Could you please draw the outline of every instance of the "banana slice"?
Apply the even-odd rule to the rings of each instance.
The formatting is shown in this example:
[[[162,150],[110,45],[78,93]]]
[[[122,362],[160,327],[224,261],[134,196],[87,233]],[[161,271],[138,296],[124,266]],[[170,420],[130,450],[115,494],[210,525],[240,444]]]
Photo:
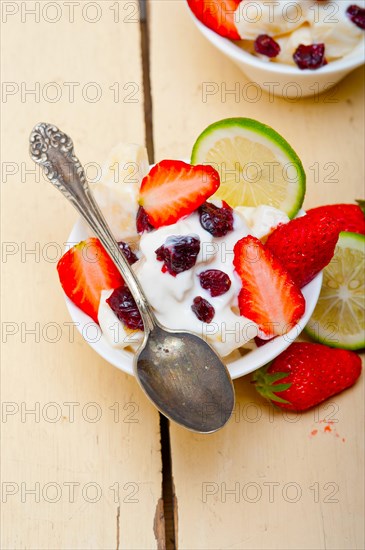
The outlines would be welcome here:
[[[312,33],[313,43],[325,43],[325,56],[327,60],[337,59],[342,57],[353,51],[363,38],[364,31],[355,25],[346,14],[347,8],[352,4],[360,5],[364,8],[364,2],[359,1],[355,2],[351,0],[342,0],[339,2],[317,2],[316,9],[307,11],[309,16],[308,20],[311,25]]]
[[[279,54],[275,59],[275,62],[293,64],[293,55],[296,50],[300,44],[309,45],[316,41],[313,38],[312,34],[313,30],[307,23],[289,34],[276,39],[276,40],[280,46],[281,50]]]
[[[136,351],[143,338],[144,334],[143,331],[126,329],[123,324],[114,313],[106,301],[114,291],[112,290],[102,290],[98,313],[98,320],[104,336],[111,347],[118,349],[130,348],[134,351]]]
[[[146,148],[139,145],[125,143],[121,143],[112,149],[102,170],[101,180],[92,185],[92,190],[97,201],[117,240],[131,241],[137,237],[135,220],[138,208],[138,193],[143,177],[149,172],[149,164]]]
[[[350,54],[364,45],[364,32],[351,21],[346,12],[349,6],[355,2],[351,0],[329,0],[320,2],[316,0],[298,0],[294,2],[283,0],[255,0],[255,2],[241,2],[238,6],[234,16],[237,29],[244,43],[237,44],[256,56],[251,41],[261,34],[267,34],[275,38],[281,48],[280,54],[271,60],[264,56],[258,56],[263,60],[295,65],[292,56],[297,47],[301,44],[305,45],[323,43],[325,44],[325,56],[328,62]],[[358,0],[354,3],[364,9],[365,5],[364,0]]]
[[[275,0],[257,0],[254,2],[240,2],[235,13],[235,22],[238,32],[242,39],[255,40],[258,35],[263,34],[274,36],[285,34],[291,32],[303,24],[306,20],[308,2],[279,2]]]
[[[149,165],[147,151],[143,146],[131,143],[125,143],[121,142],[112,149],[102,170],[101,182],[113,185],[118,184],[124,186],[125,184],[133,186],[138,189],[144,176],[149,172]]]
[[[261,205],[257,207],[236,207],[235,211],[242,217],[247,224],[250,230],[250,234],[251,234],[260,239],[266,237],[280,224],[288,223],[289,219],[287,215],[279,209],[265,205]]]

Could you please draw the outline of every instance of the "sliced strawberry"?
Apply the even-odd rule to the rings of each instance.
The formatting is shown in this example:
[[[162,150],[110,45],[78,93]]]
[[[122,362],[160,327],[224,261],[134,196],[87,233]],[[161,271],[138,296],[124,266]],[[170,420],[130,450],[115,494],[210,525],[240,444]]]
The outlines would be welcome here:
[[[57,268],[61,284],[65,293],[81,310],[92,318],[96,322],[98,322],[97,314],[102,290],[114,289],[125,284],[121,275],[97,238],[90,238],[77,244],[64,254],[58,263]]]
[[[222,36],[235,40],[240,40],[241,38],[238,32],[235,24],[234,15],[235,11],[242,0],[188,0],[188,5],[196,17],[206,26]]]
[[[304,313],[305,309],[305,301],[301,292],[281,264],[263,244],[256,238],[250,235],[237,242],[234,248],[234,266],[242,281],[242,288],[239,295],[240,314],[255,322],[266,335],[273,336],[285,334],[297,323]]]
[[[206,201],[218,188],[220,184],[220,180],[218,172],[210,166],[201,165],[193,166],[180,161],[172,160],[164,160],[154,166],[149,173],[143,180],[141,185],[139,203],[147,213],[149,222],[156,228],[174,223],[184,216],[189,215]]]

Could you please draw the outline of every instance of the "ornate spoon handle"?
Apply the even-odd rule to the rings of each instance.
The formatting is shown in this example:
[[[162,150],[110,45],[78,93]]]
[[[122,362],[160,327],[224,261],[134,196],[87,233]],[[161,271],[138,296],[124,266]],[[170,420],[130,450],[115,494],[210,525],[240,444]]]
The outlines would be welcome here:
[[[99,239],[122,275],[136,302],[142,317],[146,334],[156,326],[157,322],[139,282],[124,256],[94,198],[87,182],[83,167],[74,152],[73,142],[70,137],[53,125],[45,123],[40,123],[34,127],[30,137],[30,155],[35,162],[41,165],[47,178],[69,201],[85,220]]]

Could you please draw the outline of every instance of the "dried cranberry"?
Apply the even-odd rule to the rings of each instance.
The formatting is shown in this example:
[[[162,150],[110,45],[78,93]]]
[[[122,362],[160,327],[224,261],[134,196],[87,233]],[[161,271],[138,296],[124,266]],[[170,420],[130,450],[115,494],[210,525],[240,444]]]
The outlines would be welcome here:
[[[206,300],[199,296],[193,299],[193,305],[190,307],[200,321],[202,321],[206,323],[210,323],[214,317],[215,313],[214,307]]]
[[[325,50],[325,46],[322,42],[321,44],[317,44],[307,45],[300,44],[294,53],[293,58],[298,67],[302,70],[306,69],[315,70],[327,64],[327,62],[324,56]]]
[[[264,340],[257,336],[254,339],[255,342],[257,347],[261,347],[269,343],[277,337],[273,337],[269,339]]]
[[[361,6],[354,5],[350,5],[347,10],[346,12],[352,22],[360,28],[365,30],[365,9],[360,7]]]
[[[129,264],[131,265],[138,261],[138,257],[136,255],[131,249],[129,245],[123,241],[119,241],[118,244]]]
[[[199,207],[200,221],[203,228],[215,237],[220,237],[225,236],[228,232],[233,230],[233,210],[228,204],[222,201],[222,207],[220,208],[211,203],[206,202],[201,206]]]
[[[122,321],[125,326],[132,330],[139,329],[143,330],[143,324],[141,316],[135,301],[129,289],[125,286],[121,286],[114,290],[110,297],[106,301],[109,305],[120,321]]]
[[[140,234],[144,232],[151,232],[154,228],[149,221],[148,215],[147,213],[142,206],[140,206],[137,213],[136,220],[136,224],[137,232]]]
[[[200,283],[203,288],[209,291],[212,297],[216,297],[222,295],[228,291],[231,286],[231,280],[227,274],[219,270],[211,269],[212,270],[207,270],[199,274]]]
[[[166,240],[164,244],[155,251],[157,260],[164,262],[162,269],[163,273],[167,271],[174,276],[193,267],[195,263],[200,250],[200,239],[192,236],[189,235],[185,236],[169,236]]]
[[[260,34],[256,39],[254,43],[254,48],[257,53],[264,55],[270,58],[274,58],[280,53],[281,49],[279,45],[273,38],[266,34]]]

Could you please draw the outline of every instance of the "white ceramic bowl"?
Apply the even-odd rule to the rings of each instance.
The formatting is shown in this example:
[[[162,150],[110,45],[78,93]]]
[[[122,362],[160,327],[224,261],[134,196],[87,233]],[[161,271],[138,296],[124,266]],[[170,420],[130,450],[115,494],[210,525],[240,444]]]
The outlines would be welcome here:
[[[364,63],[364,45],[363,41],[348,55],[325,66],[317,70],[301,70],[297,67],[279,63],[267,62],[243,50],[232,41],[221,36],[204,25],[196,18],[188,7],[191,16],[197,27],[206,39],[235,63],[253,83],[270,94],[298,100],[302,97],[309,96],[315,97],[331,88],[353,70]],[[248,94],[255,94],[251,89]]]
[[[263,346],[249,351],[241,357],[226,363],[230,373],[233,379],[247,374],[257,369],[272,360],[291,344],[304,328],[313,312],[318,299],[322,283],[322,275],[321,273],[302,290],[306,303],[306,311],[299,323],[286,335],[274,339]],[[77,328],[84,338],[95,351],[108,362],[127,373],[133,375],[133,353],[113,348],[108,344],[99,327],[90,317],[85,314],[65,296],[67,307],[71,317]],[[68,239],[68,244],[74,244],[85,239],[91,235],[81,218],[74,226]]]

